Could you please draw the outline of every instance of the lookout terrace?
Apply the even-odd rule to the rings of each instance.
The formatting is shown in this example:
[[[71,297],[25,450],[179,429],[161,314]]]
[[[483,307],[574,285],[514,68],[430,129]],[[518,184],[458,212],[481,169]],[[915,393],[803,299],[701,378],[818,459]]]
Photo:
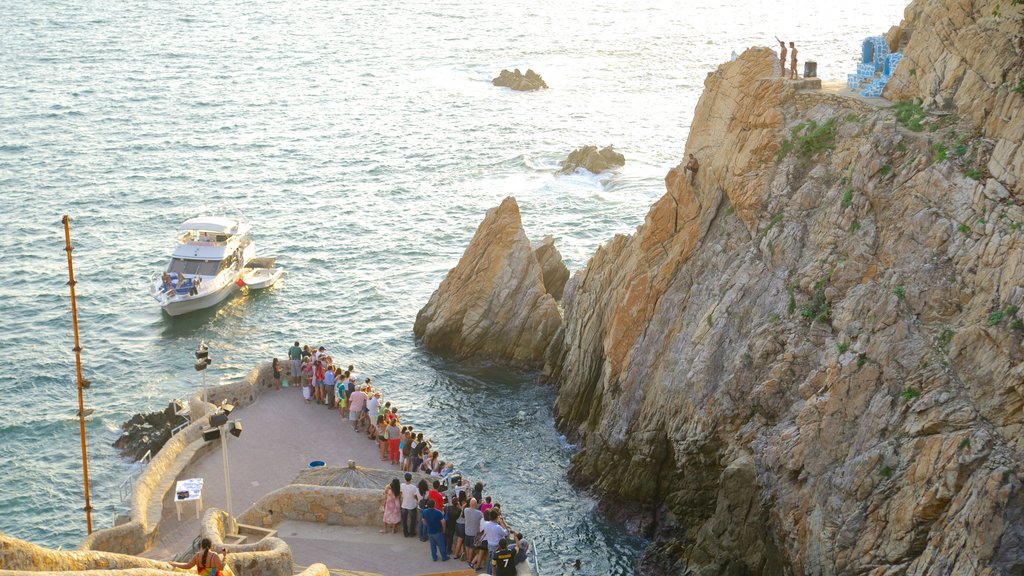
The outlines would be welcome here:
[[[187,571],[170,566],[171,561],[188,562],[202,537],[210,539],[213,551],[226,550],[225,573],[260,576],[293,575],[476,575],[463,561],[432,561],[426,544],[415,538],[403,538],[401,534],[381,533],[382,491],[391,479],[403,476],[397,469],[384,470],[368,467],[380,463],[376,446],[340,419],[336,410],[315,410],[302,401],[300,388],[269,389],[270,365],[255,368],[242,380],[208,388],[206,403],[198,392],[189,399],[188,424],[177,431],[134,480],[129,513],[115,526],[93,532],[73,551],[50,550],[0,534],[0,574],[61,572],[68,573],[180,574]],[[224,405],[232,406],[231,420],[245,422],[244,434],[228,425],[220,426],[227,438],[210,438]],[[310,437],[323,437],[326,429],[339,441],[310,443]],[[224,479],[230,469],[230,502]],[[524,562],[517,572],[522,575],[532,573]],[[227,459],[220,451],[227,447]]]

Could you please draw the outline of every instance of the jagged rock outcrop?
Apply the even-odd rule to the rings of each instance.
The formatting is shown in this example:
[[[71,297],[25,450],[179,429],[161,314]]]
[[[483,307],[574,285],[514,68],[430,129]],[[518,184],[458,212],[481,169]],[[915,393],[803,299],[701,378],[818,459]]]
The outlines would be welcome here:
[[[885,96],[893,100],[923,99],[924,107],[955,111],[996,144],[986,167],[988,172],[1008,188],[1019,188],[1024,182],[1024,148],[1020,144],[1024,135],[1024,16],[1024,6],[1019,2],[1003,2],[999,0],[981,0],[969,3],[915,0],[906,8],[904,21],[888,37],[905,55],[886,87]]]
[[[580,168],[586,169],[592,173],[597,174],[624,165],[625,161],[624,155],[613,150],[612,145],[601,149],[592,145],[586,145],[571,152],[567,158],[561,164],[560,173],[569,174]]]
[[[464,358],[490,359],[524,368],[541,368],[545,350],[562,323],[556,299],[545,289],[544,274],[522,226],[519,209],[514,198],[508,197],[496,208],[489,210],[457,266],[453,268],[417,315],[413,331],[428,349]]]
[[[561,300],[564,287],[570,276],[569,272],[560,253],[554,245],[554,237],[546,236],[533,250],[536,259],[541,267],[545,290],[557,301]]]
[[[679,165],[665,176],[667,193],[654,204],[636,234],[610,239],[565,286],[563,334],[548,347],[546,372],[559,386],[555,415],[560,427],[582,444],[570,474],[601,496],[607,512],[660,543],[644,559],[645,567],[676,574],[1016,574],[1024,571],[1024,499],[1021,492],[1024,397],[1024,211],[1018,190],[1007,180],[968,170],[957,154],[983,156],[989,148],[972,130],[1011,109],[1018,118],[1024,95],[1007,96],[999,111],[982,100],[957,103],[957,115],[943,118],[942,132],[912,132],[897,123],[893,111],[818,90],[803,90],[772,78],[779,62],[769,49],[752,49],[707,77],[684,154],[694,152],[702,168],[691,184]],[[1004,50],[985,59],[1021,61],[1019,52],[984,37],[1003,29],[984,25],[995,3],[942,3],[950,11],[962,10],[974,22],[937,35],[913,14],[933,14],[930,2],[915,2],[908,11],[909,55],[920,40],[964,49],[966,40]],[[928,83],[907,89],[906,96],[933,100],[942,87]],[[1022,134],[1006,131],[1001,145],[1018,151]],[[964,89],[965,78],[945,80]]]
[[[181,408],[176,402],[171,402],[165,410],[143,414],[137,414],[122,424],[123,433],[112,445],[121,451],[122,455],[133,460],[140,460],[148,451],[154,456],[171,437],[173,429],[185,421],[175,413]]]
[[[531,91],[548,88],[542,77],[529,68],[524,76],[518,68],[513,71],[503,69],[496,78],[492,79],[492,84],[496,86],[507,87],[519,91]]]

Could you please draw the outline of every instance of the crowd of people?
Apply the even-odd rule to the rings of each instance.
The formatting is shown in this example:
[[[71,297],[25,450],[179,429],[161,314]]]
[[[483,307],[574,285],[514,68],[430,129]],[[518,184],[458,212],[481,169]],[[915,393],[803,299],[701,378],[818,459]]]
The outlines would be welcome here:
[[[456,470],[453,463],[442,460],[431,439],[409,425],[403,425],[396,406],[384,399],[369,377],[360,382],[353,365],[336,364],[324,346],[301,346],[297,340],[289,349],[287,366],[275,357],[272,362],[273,386],[279,390],[286,377],[290,386],[302,387],[305,402],[339,410],[342,418],[377,444],[380,460],[396,467],[403,473],[404,483],[397,476],[383,490],[384,513],[382,533],[397,533],[400,524],[404,538],[417,537],[428,544],[432,561],[464,560],[471,568],[499,576],[516,575],[516,566],[526,561],[529,545],[523,535],[510,529],[502,516],[501,505],[485,495],[483,482],[472,483]],[[421,479],[414,483],[414,473],[419,474]]]

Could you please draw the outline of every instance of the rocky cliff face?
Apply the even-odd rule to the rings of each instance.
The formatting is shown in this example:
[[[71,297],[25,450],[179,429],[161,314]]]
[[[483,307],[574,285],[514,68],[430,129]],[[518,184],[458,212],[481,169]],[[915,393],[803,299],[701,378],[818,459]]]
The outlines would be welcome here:
[[[519,208],[514,198],[509,197],[487,214],[457,266],[451,270],[416,318],[414,332],[427,348],[462,358],[474,357],[494,360],[525,368],[540,368],[545,351],[562,322],[555,298],[545,286],[545,270],[535,255],[521,223]],[[555,269],[548,252],[545,266]]]
[[[686,146],[702,163],[692,184],[679,166],[666,175],[666,192],[633,235],[613,238],[565,285],[563,329],[548,351],[545,372],[558,381],[557,420],[584,447],[573,461],[573,477],[605,497],[608,511],[659,542],[645,557],[645,571],[694,574],[1015,574],[1024,571],[1024,499],[1021,494],[1022,418],[1024,414],[1024,217],[1019,190],[1020,119],[1024,95],[997,86],[992,98],[955,96],[1008,62],[1018,68],[1004,73],[1011,82],[1021,75],[1020,6],[1002,6],[1002,18],[1017,18],[1014,42],[987,41],[1008,31],[1002,23],[987,24],[996,2],[915,2],[907,11],[907,57],[946,66],[939,81],[911,75],[906,59],[900,69],[901,95],[932,104],[951,96],[956,114],[923,118],[934,130],[913,131],[897,121],[893,110],[772,78],[778,60],[768,49],[752,49],[708,76]]]
[[[986,170],[1008,188],[1024,185],[1024,148],[1020,145],[1024,135],[1024,107],[1020,104],[1024,91],[1024,18],[1020,1],[982,0],[967,2],[916,0],[908,6],[902,24],[889,34],[890,41],[903,51],[905,57],[887,86],[886,97],[895,100],[918,98],[927,106],[957,112],[995,144]]]

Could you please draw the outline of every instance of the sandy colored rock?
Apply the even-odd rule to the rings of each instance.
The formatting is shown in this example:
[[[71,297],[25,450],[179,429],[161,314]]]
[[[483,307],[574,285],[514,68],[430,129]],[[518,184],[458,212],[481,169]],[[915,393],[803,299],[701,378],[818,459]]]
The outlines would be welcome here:
[[[451,270],[427,303],[417,314],[414,331],[425,347],[434,351],[453,354],[456,358],[478,358],[494,360],[525,368],[540,368],[543,364],[544,352],[562,322],[555,298],[546,291],[542,268],[535,256],[521,223],[518,205],[513,197],[508,197],[496,208],[489,210],[457,266]]]
[[[599,149],[592,145],[586,145],[571,152],[567,158],[561,164],[560,173],[569,174],[580,168],[596,174],[624,165],[625,161],[624,155],[615,151],[611,146]]]
[[[988,172],[1008,188],[1019,190],[1024,181],[1024,148],[1020,145],[1024,134],[1024,69],[1020,64],[1024,59],[1024,6],[998,0],[981,0],[973,2],[915,0],[906,8],[904,21],[889,37],[899,42],[904,58],[886,87],[885,96],[894,100],[920,99],[925,107],[953,111],[963,116],[986,137],[995,141],[995,150],[987,165]]]
[[[564,287],[570,275],[560,253],[554,245],[554,238],[548,235],[533,249],[534,255],[541,267],[546,291],[556,300],[561,300]]]
[[[519,91],[531,91],[549,88],[541,76],[530,69],[524,74],[518,69],[511,71],[504,69],[491,81],[494,86],[507,87]]]
[[[608,514],[659,543],[643,559],[653,573],[734,574],[1013,574],[1023,572],[1024,518],[1020,472],[1024,383],[1024,209],[1007,201],[1017,194],[1002,176],[998,186],[966,176],[962,165],[934,154],[935,137],[902,129],[891,111],[822,91],[800,90],[772,78],[779,61],[770,49],[752,49],[708,75],[682,158],[693,152],[702,165],[692,184],[678,165],[666,175],[666,194],[654,204],[634,235],[611,238],[565,286],[563,334],[548,349],[546,372],[559,386],[556,421],[583,449],[573,459],[571,477],[595,490]],[[966,50],[958,33],[981,34],[980,45],[1005,46],[1001,39],[986,44],[984,34],[1001,34],[1002,24],[986,23],[991,10],[980,9],[945,36],[927,31],[928,21],[917,21],[909,42],[930,34],[953,39],[950,50]],[[946,129],[963,135],[1004,109],[993,100],[955,101],[958,113]],[[933,100],[946,90],[940,82],[922,85]],[[1008,148],[1019,149],[1021,137],[1004,130]]]

